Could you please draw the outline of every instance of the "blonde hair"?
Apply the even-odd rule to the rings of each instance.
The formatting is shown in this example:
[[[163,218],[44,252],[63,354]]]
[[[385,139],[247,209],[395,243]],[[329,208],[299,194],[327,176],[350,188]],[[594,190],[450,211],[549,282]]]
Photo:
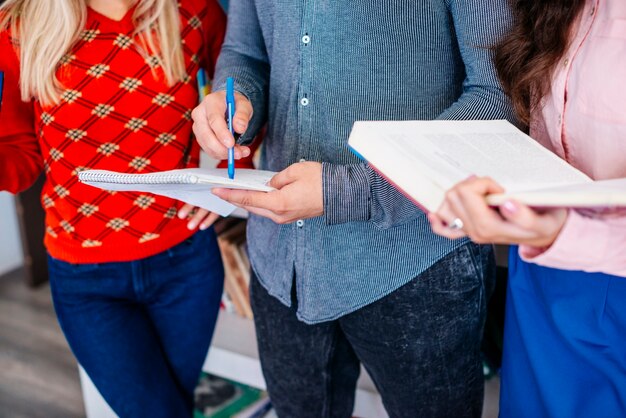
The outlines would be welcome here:
[[[27,101],[35,98],[45,105],[54,104],[59,102],[63,87],[56,74],[59,65],[64,56],[69,53],[85,27],[87,11],[87,0],[7,0],[0,8],[0,31],[10,27],[13,38],[16,39],[20,58],[20,85],[22,100]],[[180,31],[180,19],[178,11],[177,0],[134,0],[136,7],[133,16],[135,27],[135,35],[139,36],[143,53],[147,58],[151,53],[156,57],[169,85],[183,79],[186,75]]]

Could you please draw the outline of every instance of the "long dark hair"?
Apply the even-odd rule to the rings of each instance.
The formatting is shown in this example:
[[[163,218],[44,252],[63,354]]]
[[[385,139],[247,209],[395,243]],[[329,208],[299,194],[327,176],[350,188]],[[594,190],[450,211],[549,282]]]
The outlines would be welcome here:
[[[511,31],[495,49],[495,63],[500,80],[506,93],[510,96],[516,112],[521,121],[528,125],[532,110],[537,106],[549,87],[553,71],[565,53],[569,44],[572,28],[584,7],[586,0],[512,0],[515,19],[515,23]]]

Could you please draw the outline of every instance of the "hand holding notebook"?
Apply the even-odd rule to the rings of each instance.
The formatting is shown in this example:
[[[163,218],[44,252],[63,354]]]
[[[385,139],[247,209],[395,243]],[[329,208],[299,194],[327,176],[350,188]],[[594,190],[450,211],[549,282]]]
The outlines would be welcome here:
[[[105,190],[118,191],[132,191],[147,192],[176,199],[197,206],[224,216],[230,215],[237,207],[214,195],[211,191],[214,188],[220,188],[249,190],[267,192],[275,190],[267,184],[276,173],[268,171],[245,169],[238,169],[236,179],[229,179],[226,169],[213,169],[193,168],[143,174],[131,174],[100,170],[87,170],[79,173],[79,179],[82,183]]]

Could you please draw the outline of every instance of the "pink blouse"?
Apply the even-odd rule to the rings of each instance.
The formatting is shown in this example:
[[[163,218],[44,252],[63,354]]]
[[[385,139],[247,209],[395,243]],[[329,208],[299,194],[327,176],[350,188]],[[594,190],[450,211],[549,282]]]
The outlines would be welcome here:
[[[550,94],[546,96],[531,125],[531,136],[574,166],[595,179],[605,179],[626,177],[626,0],[589,0],[575,30],[572,44],[560,63],[554,77]],[[626,211],[620,214],[592,213],[570,210],[567,221],[558,238],[550,248],[541,250],[527,246],[520,246],[520,255],[527,261],[556,268],[607,273],[626,277]]]

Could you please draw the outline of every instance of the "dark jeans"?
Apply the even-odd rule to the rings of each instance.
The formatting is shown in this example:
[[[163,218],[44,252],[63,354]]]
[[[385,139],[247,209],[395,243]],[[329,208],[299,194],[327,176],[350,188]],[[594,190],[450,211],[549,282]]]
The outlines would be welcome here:
[[[483,380],[480,346],[486,309],[486,301],[494,283],[495,266],[490,248],[467,244],[447,256],[410,282],[388,296],[338,320],[314,325],[307,325],[296,318],[295,307],[288,308],[268,294],[256,278],[251,282],[252,300],[262,366],[272,401],[280,418],[297,418],[350,417],[353,412],[355,389],[361,363],[365,366],[381,394],[386,409],[391,417],[480,417],[483,403]]]
[[[50,279],[53,301],[60,325],[77,359],[114,411],[121,417],[179,418],[192,417],[193,392],[209,347],[219,308],[223,285],[223,269],[214,231],[210,229],[196,234],[186,241],[158,255],[132,262],[93,264],[71,264],[49,257]]]

